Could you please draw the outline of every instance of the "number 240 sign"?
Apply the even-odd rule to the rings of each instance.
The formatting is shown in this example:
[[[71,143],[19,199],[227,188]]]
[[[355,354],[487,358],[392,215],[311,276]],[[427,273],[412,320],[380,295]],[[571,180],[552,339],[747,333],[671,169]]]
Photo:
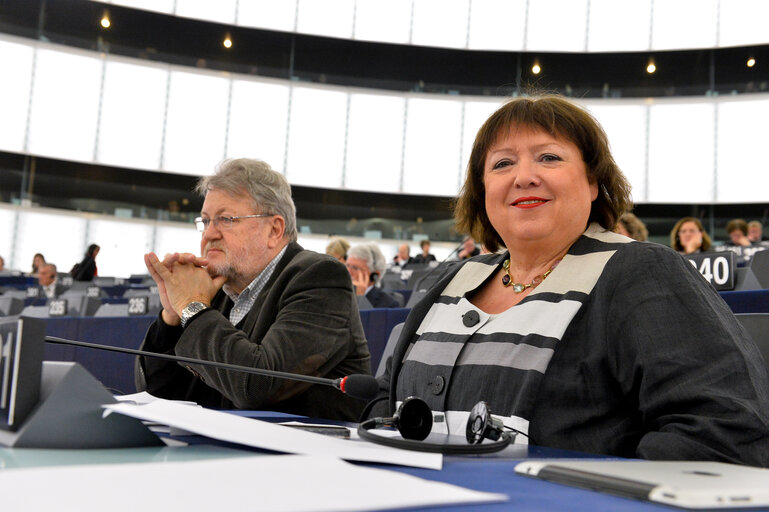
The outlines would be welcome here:
[[[711,253],[699,253],[686,255],[685,257],[704,278],[718,290],[730,290],[734,289],[734,253],[728,251],[723,252]]]

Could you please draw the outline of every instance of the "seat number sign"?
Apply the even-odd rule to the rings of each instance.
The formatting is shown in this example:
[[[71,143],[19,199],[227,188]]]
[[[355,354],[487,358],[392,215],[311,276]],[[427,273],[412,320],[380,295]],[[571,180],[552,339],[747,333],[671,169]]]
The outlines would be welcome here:
[[[697,253],[684,256],[701,275],[719,291],[734,289],[735,285],[734,268],[734,253],[730,251],[725,252],[707,253]]]

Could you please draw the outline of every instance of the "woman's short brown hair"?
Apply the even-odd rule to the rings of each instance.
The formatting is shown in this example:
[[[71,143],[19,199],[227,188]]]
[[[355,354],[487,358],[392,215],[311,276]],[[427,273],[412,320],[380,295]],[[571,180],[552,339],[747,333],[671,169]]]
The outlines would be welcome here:
[[[511,99],[488,118],[480,129],[474,142],[467,169],[465,182],[457,199],[454,215],[459,233],[468,233],[493,253],[505,244],[490,221],[485,208],[484,168],[487,154],[502,134],[515,128],[532,128],[542,130],[554,137],[564,139],[576,145],[581,154],[589,180],[598,184],[598,198],[592,203],[589,222],[597,222],[606,229],[612,230],[621,215],[631,209],[630,184],[617,165],[610,151],[607,136],[597,121],[585,110],[574,103],[558,95],[546,94]]]
[[[670,233],[670,246],[678,252],[683,252],[684,248],[680,241],[679,232],[683,224],[687,222],[691,222],[694,223],[702,234],[702,243],[700,249],[701,252],[706,252],[711,248],[712,242],[709,236],[705,230],[700,220],[694,217],[685,217],[677,221]]]

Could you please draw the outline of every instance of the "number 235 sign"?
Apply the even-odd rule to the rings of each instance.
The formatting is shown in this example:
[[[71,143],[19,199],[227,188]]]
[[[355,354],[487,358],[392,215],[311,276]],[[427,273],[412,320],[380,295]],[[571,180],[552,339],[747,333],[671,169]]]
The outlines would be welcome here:
[[[734,253],[730,251],[722,252],[689,254],[684,256],[701,275],[718,290],[730,290],[734,289]]]

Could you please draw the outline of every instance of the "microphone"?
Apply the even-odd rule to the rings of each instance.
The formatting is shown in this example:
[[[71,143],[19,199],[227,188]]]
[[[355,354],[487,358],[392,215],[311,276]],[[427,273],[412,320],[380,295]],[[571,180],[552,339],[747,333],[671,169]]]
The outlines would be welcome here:
[[[378,382],[373,376],[361,374],[354,374],[336,379],[332,379],[250,367],[226,363],[202,360],[188,357],[157,353],[134,349],[124,348],[72,340],[47,335],[44,340],[49,343],[69,345],[123,353],[212,367],[249,373],[265,376],[331,386],[352,397],[365,400],[371,400],[376,396],[379,390]]]

